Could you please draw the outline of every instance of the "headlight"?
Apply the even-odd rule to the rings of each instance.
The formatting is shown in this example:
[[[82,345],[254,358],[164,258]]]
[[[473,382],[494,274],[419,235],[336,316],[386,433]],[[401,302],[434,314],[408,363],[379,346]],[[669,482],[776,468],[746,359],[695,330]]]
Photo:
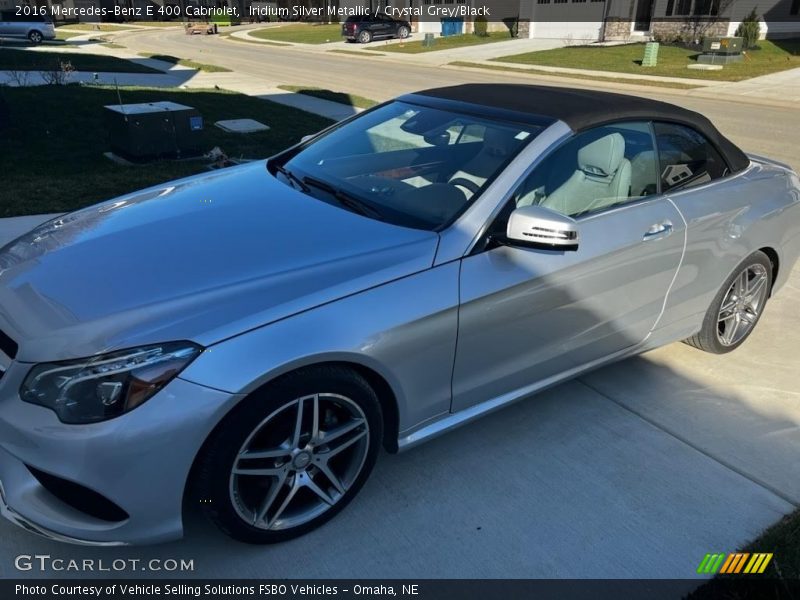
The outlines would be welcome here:
[[[32,368],[22,385],[20,392],[21,398],[27,402],[51,408],[63,423],[90,423],[114,418],[137,407],[154,395],[182,371],[203,349],[189,342],[173,342],[124,350],[80,360],[40,364]]]

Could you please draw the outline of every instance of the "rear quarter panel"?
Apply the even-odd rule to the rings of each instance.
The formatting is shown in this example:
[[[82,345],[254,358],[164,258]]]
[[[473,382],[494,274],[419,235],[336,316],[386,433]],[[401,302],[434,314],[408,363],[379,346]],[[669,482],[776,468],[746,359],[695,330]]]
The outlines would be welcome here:
[[[683,261],[668,299],[665,313],[659,327],[681,327],[687,336],[698,331],[708,307],[726,279],[744,258],[760,248],[771,248],[778,254],[779,270],[773,289],[773,294],[784,284],[800,254],[800,190],[797,175],[782,167],[753,161],[748,169],[732,177],[669,195],[687,222],[687,244]]]

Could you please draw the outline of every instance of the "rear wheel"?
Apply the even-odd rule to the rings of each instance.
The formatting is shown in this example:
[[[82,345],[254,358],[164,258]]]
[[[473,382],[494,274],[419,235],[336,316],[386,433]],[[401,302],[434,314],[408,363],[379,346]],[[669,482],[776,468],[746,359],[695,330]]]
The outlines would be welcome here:
[[[34,44],[40,44],[43,40],[43,36],[41,32],[33,30],[28,35],[28,40]]]
[[[358,35],[358,40],[359,42],[364,44],[368,43],[372,41],[372,36],[371,32],[367,30],[362,30]]]
[[[772,284],[772,265],[769,259],[763,252],[757,251],[748,257],[725,282],[712,303],[706,315],[700,332],[685,341],[692,346],[711,353],[720,354],[729,352],[740,346],[751,334],[762,314],[767,301]]]
[[[400,39],[404,39],[408,38],[410,33],[408,27],[404,26],[400,26],[397,31],[397,37]]]
[[[282,377],[245,400],[222,422],[210,439],[200,460],[197,492],[207,516],[229,536],[248,543],[273,543],[297,537],[318,527],[340,512],[359,491],[373,468],[382,437],[382,418],[378,398],[367,382],[355,372],[340,367],[320,366],[301,370]]]

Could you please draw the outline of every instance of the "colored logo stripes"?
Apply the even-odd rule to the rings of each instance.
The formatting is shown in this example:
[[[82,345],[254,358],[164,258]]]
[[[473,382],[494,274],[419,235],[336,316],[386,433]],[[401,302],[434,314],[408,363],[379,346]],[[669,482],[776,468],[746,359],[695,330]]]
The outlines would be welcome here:
[[[731,553],[727,554],[721,553],[710,553],[705,555],[697,569],[697,573],[702,574],[714,574],[718,573],[727,574],[758,574],[763,573],[773,557],[773,553]]]

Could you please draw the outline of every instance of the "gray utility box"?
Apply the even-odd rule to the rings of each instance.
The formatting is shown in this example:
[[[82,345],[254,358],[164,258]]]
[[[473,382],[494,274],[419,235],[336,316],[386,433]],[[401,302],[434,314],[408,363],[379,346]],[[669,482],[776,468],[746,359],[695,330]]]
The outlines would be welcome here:
[[[164,101],[151,103],[115,105],[105,106],[105,116],[112,151],[120,156],[138,159],[168,156],[173,157],[182,157],[196,155],[200,153],[202,132],[204,126],[202,116],[197,109],[172,102]]]
[[[739,37],[706,37],[703,41],[703,53],[698,56],[697,62],[704,64],[726,64],[734,62],[740,62],[743,58],[742,53],[743,39]]]

